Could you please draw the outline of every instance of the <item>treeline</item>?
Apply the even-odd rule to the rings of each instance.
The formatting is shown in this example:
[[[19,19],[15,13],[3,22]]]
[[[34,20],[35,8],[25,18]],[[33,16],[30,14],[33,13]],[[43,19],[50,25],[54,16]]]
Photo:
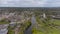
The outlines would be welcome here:
[[[5,12],[9,13],[12,12],[13,13],[14,12],[19,13],[27,11],[28,12],[35,12],[42,13],[46,13],[51,14],[60,13],[60,8],[52,8],[40,7],[4,7],[2,8],[1,6],[0,11],[0,13],[5,13]]]

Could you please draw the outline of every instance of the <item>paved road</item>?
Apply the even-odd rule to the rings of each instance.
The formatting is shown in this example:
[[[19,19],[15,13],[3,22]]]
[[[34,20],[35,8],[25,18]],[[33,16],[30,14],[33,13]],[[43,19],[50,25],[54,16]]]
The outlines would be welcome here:
[[[33,25],[36,23],[36,20],[34,16],[32,16],[31,21],[32,25],[26,30],[24,34],[32,34],[32,29]]]
[[[8,28],[8,24],[4,24],[6,25],[0,25],[0,34],[7,34],[8,31],[7,26]]]

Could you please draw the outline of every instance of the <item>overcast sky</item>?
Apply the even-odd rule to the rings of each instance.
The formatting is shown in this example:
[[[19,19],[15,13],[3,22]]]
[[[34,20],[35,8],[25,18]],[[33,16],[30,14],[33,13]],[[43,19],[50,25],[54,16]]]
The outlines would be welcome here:
[[[60,0],[0,0],[0,7],[60,7]]]

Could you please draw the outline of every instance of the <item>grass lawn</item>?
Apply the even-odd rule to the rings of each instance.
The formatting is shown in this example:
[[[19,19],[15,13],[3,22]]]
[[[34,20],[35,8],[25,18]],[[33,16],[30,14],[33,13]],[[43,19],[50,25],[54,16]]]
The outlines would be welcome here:
[[[38,18],[36,18],[37,24],[38,24],[38,28],[34,27],[33,26],[32,33],[35,34],[60,34],[60,28],[56,28],[55,26],[60,26],[60,20],[54,19],[52,20],[54,21],[50,20],[45,23],[44,23]],[[52,25],[52,23],[53,23],[53,24]],[[50,24],[50,25],[49,26],[49,24]]]
[[[56,20],[56,18],[53,23],[59,25],[60,25],[60,20]]]
[[[13,28],[15,28],[10,26],[8,28],[8,34],[14,34],[15,32]]]
[[[1,19],[3,20],[0,20],[0,24],[9,24],[11,22],[5,19]]]

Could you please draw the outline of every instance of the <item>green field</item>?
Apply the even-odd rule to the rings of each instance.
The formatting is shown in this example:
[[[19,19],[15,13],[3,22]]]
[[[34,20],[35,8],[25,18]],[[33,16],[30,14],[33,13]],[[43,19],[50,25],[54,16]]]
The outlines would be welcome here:
[[[60,34],[60,20],[56,19],[51,19],[47,20],[49,19],[46,20],[42,20],[38,18],[36,18],[37,24],[37,28],[35,27],[33,27],[32,32],[34,34]]]
[[[3,19],[1,21],[0,19],[0,24],[9,24],[11,22],[9,20]]]

